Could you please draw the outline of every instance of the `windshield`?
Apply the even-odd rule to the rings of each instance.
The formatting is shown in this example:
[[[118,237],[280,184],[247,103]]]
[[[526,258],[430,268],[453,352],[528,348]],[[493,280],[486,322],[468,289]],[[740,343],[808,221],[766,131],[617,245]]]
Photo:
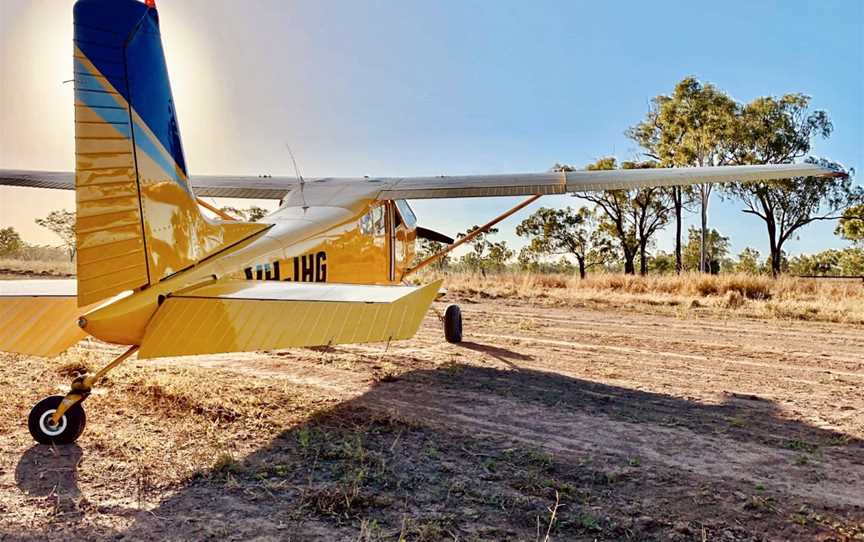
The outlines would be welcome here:
[[[415,228],[417,221],[416,216],[406,200],[395,200],[396,205],[401,216],[405,223],[408,228]]]

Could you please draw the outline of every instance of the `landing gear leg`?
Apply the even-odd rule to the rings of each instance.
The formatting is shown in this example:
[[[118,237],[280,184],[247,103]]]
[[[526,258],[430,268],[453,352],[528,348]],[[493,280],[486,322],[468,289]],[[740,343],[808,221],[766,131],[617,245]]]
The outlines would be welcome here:
[[[42,444],[72,444],[82,433],[86,424],[86,415],[81,404],[89,395],[92,390],[93,385],[111,370],[137,352],[139,345],[134,345],[95,374],[79,376],[72,382],[70,391],[65,397],[51,396],[44,399],[33,407],[28,418],[28,427],[31,434],[36,441]]]

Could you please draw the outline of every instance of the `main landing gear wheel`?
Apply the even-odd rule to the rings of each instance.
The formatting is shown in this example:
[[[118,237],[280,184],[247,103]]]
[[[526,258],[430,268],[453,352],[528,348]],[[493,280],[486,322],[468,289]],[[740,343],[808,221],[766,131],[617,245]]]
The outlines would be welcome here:
[[[52,424],[52,416],[64,398],[60,396],[51,396],[42,400],[33,407],[28,418],[28,428],[34,439],[41,444],[49,445],[54,444],[60,445],[74,443],[82,433],[86,424],[86,416],[83,408],[80,403],[76,403],[67,410],[56,425]]]
[[[447,342],[454,343],[458,343],[462,341],[462,334],[463,328],[461,310],[459,306],[454,304],[447,307],[444,316],[444,329]]]

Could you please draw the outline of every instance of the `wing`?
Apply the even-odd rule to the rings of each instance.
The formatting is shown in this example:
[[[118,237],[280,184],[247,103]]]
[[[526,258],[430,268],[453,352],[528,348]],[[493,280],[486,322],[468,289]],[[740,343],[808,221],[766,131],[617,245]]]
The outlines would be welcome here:
[[[76,280],[18,280],[0,281],[0,351],[51,357],[57,355],[81,340],[86,334],[77,324],[78,317],[86,311],[87,307],[81,308],[77,307]]]
[[[292,186],[296,187],[297,181],[294,177],[248,176],[217,176],[206,175],[190,177],[195,196],[267,199],[281,199],[291,190]],[[70,172],[15,170],[0,170],[0,185],[41,188],[75,190],[74,173]]]
[[[414,335],[440,288],[441,280],[425,286],[373,286],[361,285],[242,281],[222,281],[167,297],[148,325],[139,352],[141,358],[262,350],[355,343],[378,342],[410,338]]]
[[[419,199],[556,194],[667,186],[732,182],[747,182],[808,176],[839,176],[841,172],[812,164],[798,164],[727,166],[680,168],[665,168],[560,172],[448,177],[419,177],[390,180],[387,187],[382,190],[379,199]]]
[[[809,163],[791,164],[639,169],[598,171],[584,171],[458,176],[347,178],[308,178],[307,186],[311,193],[319,196],[318,204],[325,204],[329,194],[352,192],[377,195],[377,199],[422,199],[509,196],[598,191],[647,187],[732,182],[747,182],[808,176],[841,176],[845,174],[836,170]],[[295,177],[253,176],[207,176],[191,176],[194,191],[197,196],[269,199],[283,199],[297,184]],[[17,170],[0,170],[0,185],[63,189],[74,189],[73,173]]]

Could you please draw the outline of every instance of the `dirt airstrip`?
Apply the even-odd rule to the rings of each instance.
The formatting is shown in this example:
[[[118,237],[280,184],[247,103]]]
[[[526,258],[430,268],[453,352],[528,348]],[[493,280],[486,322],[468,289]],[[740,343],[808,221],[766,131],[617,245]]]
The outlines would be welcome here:
[[[448,540],[864,540],[864,328],[852,325],[723,317],[716,313],[678,315],[625,308],[549,307],[517,301],[462,298],[466,341],[458,346],[444,343],[439,322],[431,313],[415,340],[388,345],[368,345],[129,363],[87,401],[88,428],[75,446],[52,448],[33,445],[23,422],[30,405],[46,394],[57,393],[75,371],[96,367],[119,349],[87,341],[57,361],[2,354],[4,403],[0,428],[0,540],[78,539]]]

